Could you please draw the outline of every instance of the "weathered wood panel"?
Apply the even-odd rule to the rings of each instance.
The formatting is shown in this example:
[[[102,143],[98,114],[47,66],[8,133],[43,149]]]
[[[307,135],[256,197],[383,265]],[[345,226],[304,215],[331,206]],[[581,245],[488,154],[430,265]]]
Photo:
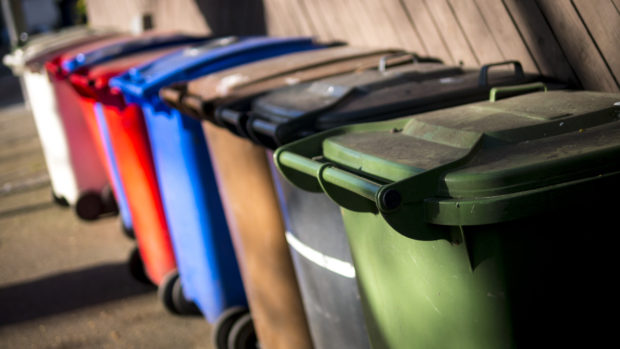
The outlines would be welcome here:
[[[579,79],[585,88],[590,89],[612,91],[619,91],[618,86],[611,73],[575,9],[568,0],[560,2],[553,0],[539,0],[538,3],[540,7],[552,28],[558,41],[563,48],[570,65],[573,67]]]
[[[441,59],[450,64],[454,64],[457,63],[452,56],[427,7],[424,0],[403,0],[403,4],[415,29],[419,34],[420,39],[423,46],[428,54]]]
[[[156,28],[173,29],[203,33],[230,34],[312,35],[324,40],[344,40],[354,45],[402,47],[409,50],[443,59],[446,63],[476,66],[494,61],[518,59],[527,71],[537,72],[592,89],[607,91],[620,91],[620,0],[338,0],[174,0],[87,0],[90,20],[93,25],[110,25],[130,29],[133,21],[144,13],[152,13]]]
[[[499,1],[476,0],[476,4],[489,29],[491,34],[494,38],[499,50],[502,54],[503,58],[508,60],[519,59],[526,71],[539,73],[540,72],[518,31],[511,17],[503,3]]]
[[[448,49],[456,62],[461,62],[467,66],[478,66],[480,63],[472,51],[462,30],[454,14],[452,9],[445,0],[426,0],[426,4],[430,11],[431,16],[434,18],[434,22],[438,24],[438,29],[446,43]]]
[[[567,60],[562,49],[556,40],[552,31],[534,0],[503,0],[513,19],[523,39],[524,43],[533,57],[541,73],[566,81],[577,82],[577,78]]]
[[[574,3],[589,32],[602,55],[604,60],[609,67],[615,79],[617,85],[620,77],[620,14],[614,5],[610,0],[575,0]]]

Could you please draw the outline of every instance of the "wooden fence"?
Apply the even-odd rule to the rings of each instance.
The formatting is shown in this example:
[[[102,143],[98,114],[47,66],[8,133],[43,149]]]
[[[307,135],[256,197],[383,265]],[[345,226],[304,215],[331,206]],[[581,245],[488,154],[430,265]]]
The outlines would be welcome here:
[[[512,59],[519,59],[527,71],[538,72],[580,85],[587,89],[615,92],[620,91],[620,0],[105,0],[88,0],[89,19],[93,25],[113,25],[126,28],[133,18],[143,13],[152,14],[156,29],[177,29],[201,33],[230,34],[313,35],[325,40],[340,39],[356,45],[404,47],[416,52],[441,58],[447,63],[475,66],[491,62]]]

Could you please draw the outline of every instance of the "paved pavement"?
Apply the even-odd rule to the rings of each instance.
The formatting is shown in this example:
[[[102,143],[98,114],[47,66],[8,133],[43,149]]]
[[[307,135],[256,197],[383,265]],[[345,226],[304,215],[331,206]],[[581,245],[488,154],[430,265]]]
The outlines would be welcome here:
[[[109,217],[93,222],[80,221],[70,209],[57,206],[51,202],[49,181],[32,117],[19,98],[19,88],[15,79],[0,76],[0,348],[211,348],[210,339],[211,326],[201,317],[180,317],[168,314],[158,300],[155,288],[132,280],[127,268],[127,259],[135,243],[121,234],[119,217]]]

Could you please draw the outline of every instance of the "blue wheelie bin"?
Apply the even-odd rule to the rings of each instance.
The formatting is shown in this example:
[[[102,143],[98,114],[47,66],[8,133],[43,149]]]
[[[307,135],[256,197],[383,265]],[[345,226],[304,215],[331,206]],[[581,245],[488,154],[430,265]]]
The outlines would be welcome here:
[[[227,68],[245,63],[293,52],[322,48],[310,38],[274,38],[260,37],[238,38],[221,39],[218,45],[209,44],[182,50],[145,65],[133,69],[112,79],[109,84],[120,89],[128,103],[136,103],[141,106],[144,114],[164,208],[169,225],[173,248],[176,256],[181,289],[171,295],[177,304],[186,302],[181,298],[194,302],[209,322],[215,322],[222,314],[229,315],[231,310],[240,317],[244,311],[239,307],[248,307],[231,240],[217,188],[206,143],[200,122],[184,115],[166,105],[159,96],[159,89],[173,83],[192,79]],[[213,336],[217,348],[226,346],[231,323],[228,315],[226,323],[218,322]]]

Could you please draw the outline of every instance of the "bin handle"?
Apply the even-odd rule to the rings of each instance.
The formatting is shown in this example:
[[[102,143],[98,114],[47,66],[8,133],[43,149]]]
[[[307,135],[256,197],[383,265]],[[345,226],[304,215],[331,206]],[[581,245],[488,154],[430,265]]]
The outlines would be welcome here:
[[[490,102],[495,102],[499,94],[506,93],[522,93],[532,91],[542,91],[547,92],[547,87],[544,83],[540,82],[535,82],[533,83],[525,84],[499,87],[495,87],[490,90],[489,99]]]
[[[412,61],[415,65],[419,60],[419,56],[417,54],[408,52],[398,52],[391,54],[385,55],[380,58],[378,66],[378,70],[381,72],[385,72],[387,68],[387,61],[390,59],[407,56],[411,57]]]
[[[511,60],[509,61],[500,62],[488,64],[483,65],[480,70],[479,80],[478,84],[482,87],[488,86],[488,72],[491,67],[513,64],[514,68],[515,77],[519,79],[523,79],[525,75],[524,74],[523,68],[520,62],[516,60]]]
[[[333,199],[327,187],[330,185],[334,185],[359,196],[371,201],[373,206],[378,201],[377,198],[383,185],[336,167],[332,164],[319,162],[294,153],[289,151],[281,151],[278,155],[278,162],[292,169],[316,178],[326,194],[327,194]],[[340,206],[347,207],[347,203],[337,202],[341,200],[335,200]]]

